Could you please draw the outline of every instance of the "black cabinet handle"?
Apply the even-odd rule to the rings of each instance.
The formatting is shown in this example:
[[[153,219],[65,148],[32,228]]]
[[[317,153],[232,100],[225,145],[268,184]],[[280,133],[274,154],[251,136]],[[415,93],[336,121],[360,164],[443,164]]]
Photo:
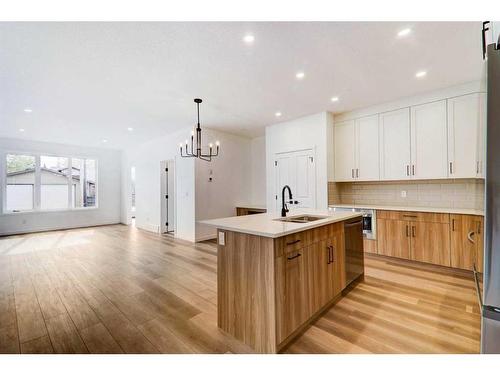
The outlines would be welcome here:
[[[331,250],[331,262],[332,264],[335,260],[334,255],[335,248],[332,244],[332,246],[330,246]]]
[[[406,237],[409,237],[409,227],[410,226],[406,225]]]
[[[296,255],[289,257],[287,257],[288,260],[292,260],[301,256],[300,252],[299,254],[298,252]]]
[[[325,250],[327,250],[328,258],[327,264],[330,264],[331,263],[330,256],[330,246],[327,246]]]
[[[412,237],[415,237],[416,235],[416,227],[414,226],[412,226]]]
[[[291,242],[287,242],[286,245],[289,246],[300,242],[302,240],[298,239],[296,240]]]

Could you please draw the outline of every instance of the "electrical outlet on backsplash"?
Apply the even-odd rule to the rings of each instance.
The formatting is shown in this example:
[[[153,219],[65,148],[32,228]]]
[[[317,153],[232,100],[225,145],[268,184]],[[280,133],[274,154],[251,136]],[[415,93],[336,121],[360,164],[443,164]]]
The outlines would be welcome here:
[[[484,210],[484,179],[449,179],[443,180],[400,181],[376,182],[344,182],[340,183],[332,182],[328,183],[329,204],[383,205],[398,206],[433,207],[452,208],[473,209]]]

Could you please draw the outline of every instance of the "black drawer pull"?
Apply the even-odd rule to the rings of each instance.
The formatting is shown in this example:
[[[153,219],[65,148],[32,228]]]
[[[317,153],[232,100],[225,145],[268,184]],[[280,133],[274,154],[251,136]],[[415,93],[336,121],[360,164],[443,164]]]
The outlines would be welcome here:
[[[301,240],[299,239],[296,240],[291,242],[287,242],[286,245],[288,246],[301,242]]]
[[[403,214],[403,217],[417,218],[419,216],[413,215],[407,215]]]
[[[289,257],[287,257],[288,260],[292,260],[299,257],[300,256],[302,255],[299,253],[296,254],[296,255]]]

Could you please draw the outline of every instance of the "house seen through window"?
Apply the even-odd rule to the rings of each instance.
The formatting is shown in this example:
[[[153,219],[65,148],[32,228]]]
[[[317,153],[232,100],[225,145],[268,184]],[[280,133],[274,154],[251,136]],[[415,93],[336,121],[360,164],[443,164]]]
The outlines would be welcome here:
[[[92,207],[97,207],[97,162],[93,159],[73,158],[42,155],[38,156],[15,154],[7,154],[6,159],[6,196],[4,212],[12,212],[38,210],[47,210]]]

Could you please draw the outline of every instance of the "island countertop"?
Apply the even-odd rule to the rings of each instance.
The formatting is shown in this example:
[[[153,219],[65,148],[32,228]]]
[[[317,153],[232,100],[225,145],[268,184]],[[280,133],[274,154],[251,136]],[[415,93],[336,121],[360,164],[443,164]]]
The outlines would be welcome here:
[[[265,237],[276,238],[290,234],[342,221],[361,216],[363,215],[358,212],[333,212],[332,210],[310,209],[300,209],[288,212],[287,217],[292,217],[302,215],[321,216],[325,216],[325,218],[305,223],[300,223],[286,222],[275,220],[281,218],[280,214],[276,212],[214,219],[200,221],[200,223],[216,227],[216,228],[231,231],[256,235]]]

